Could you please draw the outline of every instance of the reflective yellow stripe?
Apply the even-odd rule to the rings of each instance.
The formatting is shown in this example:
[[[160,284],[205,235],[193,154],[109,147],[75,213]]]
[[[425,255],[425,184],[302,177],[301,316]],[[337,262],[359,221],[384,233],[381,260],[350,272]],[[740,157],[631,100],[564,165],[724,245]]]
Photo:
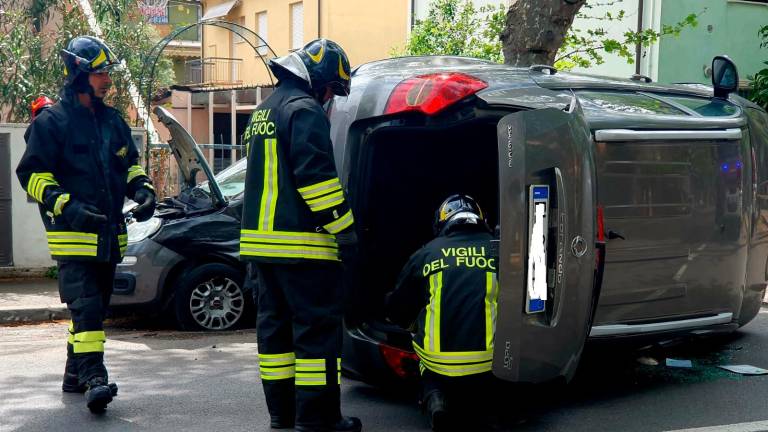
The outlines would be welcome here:
[[[427,351],[416,343],[413,341],[412,345],[420,358],[424,358],[430,361],[438,363],[455,364],[462,364],[484,362],[492,360],[493,354],[492,350],[481,351],[451,352],[435,352]]]
[[[142,187],[143,187],[152,191],[155,192],[155,189],[153,185],[149,183],[144,183]]]
[[[302,373],[296,372],[295,379],[295,386],[323,386],[327,385],[326,378],[324,372],[323,375]]]
[[[118,240],[120,245],[123,246],[127,245],[128,239],[128,238],[127,234],[123,235],[121,234],[122,235],[118,235]]]
[[[74,338],[73,347],[75,353],[102,352],[104,351],[104,344],[106,337],[103,330],[97,331],[90,331],[74,333],[73,338]]]
[[[273,380],[292,379],[295,375],[295,354],[292,352],[289,353],[269,354],[259,353],[259,359],[260,375],[263,380]]]
[[[322,260],[339,261],[337,251],[330,252],[319,250],[308,250],[304,249],[292,250],[287,250],[279,248],[270,249],[265,247],[266,245],[259,247],[249,247],[241,245],[240,254],[246,256],[256,256],[280,258],[297,258]]]
[[[92,342],[79,342],[75,341],[73,344],[73,350],[76,354],[96,352],[104,352],[104,342],[100,341]]]
[[[58,196],[56,201],[54,205],[54,216],[59,216],[62,212],[64,207],[68,202],[70,199],[70,194],[66,193],[65,193]]]
[[[241,241],[255,243],[289,244],[322,246],[333,247],[337,247],[334,236],[329,234],[317,233],[288,232],[284,231],[269,231],[247,230],[243,229],[241,232]]]
[[[99,235],[94,233],[76,232],[55,231],[51,231],[46,233],[49,239],[56,238],[66,239],[67,238],[71,238],[79,240],[82,238],[85,239],[92,239],[97,240]]]
[[[424,347],[433,352],[440,351],[440,315],[442,279],[442,272],[438,272],[430,276],[430,302],[426,309],[425,326]]]
[[[105,50],[100,50],[98,55],[91,63],[91,67],[94,68],[98,67],[100,65],[106,61],[107,61],[107,56],[104,51]]]
[[[277,139],[264,139],[264,150],[265,154],[263,180],[264,185],[261,198],[258,227],[262,230],[271,232],[274,228],[274,223],[276,204],[278,196],[278,171],[277,148]]]
[[[276,366],[293,365],[295,362],[295,354],[292,352],[288,353],[272,354],[265,354],[259,353],[259,362],[264,365],[268,364],[271,366]]]
[[[274,380],[293,379],[295,376],[295,370],[294,366],[285,366],[287,367],[264,368],[260,368],[260,376],[262,380]]]
[[[337,374],[338,382],[337,382],[340,386],[341,382],[341,370],[342,372],[341,363],[341,358],[337,358]]]
[[[477,374],[491,371],[492,367],[492,361],[474,364],[449,365],[431,362],[422,358],[421,363],[428,369],[436,373],[447,376],[463,376]]]
[[[338,233],[344,230],[353,224],[354,220],[353,215],[351,210],[350,210],[340,218],[324,226],[325,230],[332,234]]]
[[[324,210],[338,205],[344,202],[343,192],[340,190],[329,195],[325,195],[315,199],[310,199],[306,200],[307,205],[309,206],[311,211],[316,212]]]
[[[102,342],[106,340],[106,336],[103,330],[97,331],[88,331],[76,333],[74,335],[76,342],[91,342],[102,341]]]
[[[341,189],[341,184],[338,177],[296,189],[301,194],[302,198],[306,200],[330,193]]]
[[[134,179],[140,176],[143,176],[148,177],[146,173],[143,168],[139,165],[134,165],[128,168],[127,177],[127,183],[131,183]]]
[[[323,385],[327,385],[326,375],[325,359],[300,359],[296,358],[296,369],[295,384],[298,386]]]
[[[283,258],[299,258],[329,260],[338,261],[338,247],[335,241],[335,237],[329,234],[276,231],[248,230],[241,230],[240,247],[240,254],[247,256],[257,256]]]
[[[48,245],[61,243],[66,244],[77,244],[81,243],[85,246],[92,245],[96,246],[99,243],[95,240],[88,239],[66,238],[61,239],[57,238],[48,239]]]
[[[74,342],[74,325],[73,321],[70,320],[69,322],[68,333],[68,342],[69,344],[73,344]]]
[[[325,369],[325,359],[296,359],[296,363],[297,367],[302,366],[321,366]]]
[[[64,251],[71,250],[94,251],[98,250],[98,246],[85,245],[75,244],[65,244],[49,243],[49,249],[54,250]]]
[[[493,349],[493,340],[496,321],[497,307],[498,285],[496,275],[491,272],[486,272],[485,317],[486,349]]]
[[[41,173],[32,173],[27,185],[27,193],[40,203],[43,203],[44,193],[45,188],[49,186],[59,186],[59,183],[55,179],[52,173],[48,172]]]

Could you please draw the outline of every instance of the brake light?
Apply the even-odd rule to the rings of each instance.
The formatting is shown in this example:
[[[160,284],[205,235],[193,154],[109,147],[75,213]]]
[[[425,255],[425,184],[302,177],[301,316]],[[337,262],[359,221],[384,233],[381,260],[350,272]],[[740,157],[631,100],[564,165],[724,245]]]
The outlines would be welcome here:
[[[385,114],[392,114],[411,111],[417,111],[429,115],[435,114],[455,103],[488,87],[487,83],[470,75],[452,72],[453,73],[443,73],[423,75],[407,79],[399,83],[395,88],[389,98],[385,110]]]
[[[399,377],[404,378],[415,375],[417,370],[418,357],[415,353],[406,351],[385,345],[379,345],[380,351],[385,361],[392,371]]]

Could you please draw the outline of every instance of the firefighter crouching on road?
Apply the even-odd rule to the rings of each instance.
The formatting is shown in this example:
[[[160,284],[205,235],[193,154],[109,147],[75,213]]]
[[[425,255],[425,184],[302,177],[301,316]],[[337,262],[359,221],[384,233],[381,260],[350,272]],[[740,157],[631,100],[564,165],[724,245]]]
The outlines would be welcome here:
[[[490,415],[494,412],[489,407],[496,387],[501,384],[491,374],[498,291],[496,259],[491,256],[491,233],[481,209],[471,197],[464,195],[453,195],[445,200],[437,210],[433,229],[436,237],[412,255],[400,273],[396,288],[386,297],[386,314],[391,321],[414,332],[412,344],[419,358],[422,377],[422,405],[428,414],[432,430],[453,430],[461,417],[451,415],[459,408],[472,414],[462,416],[462,420],[471,422],[460,430],[477,430],[488,422],[479,413]]]
[[[248,147],[248,160],[240,248],[241,259],[248,261],[248,280],[255,286],[258,308],[257,327],[260,373],[273,428],[292,428],[298,431],[361,431],[361,422],[358,418],[341,416],[340,397],[342,325],[342,264],[355,249],[356,241],[352,213],[345,199],[334,163],[329,121],[321,106],[335,95],[346,96],[350,90],[350,64],[341,47],[332,41],[319,38],[290,55],[272,60],[269,65],[278,80],[277,88],[255,111],[244,134]]]
[[[104,104],[103,100],[111,86],[110,69],[119,64],[115,54],[98,38],[87,36],[75,37],[61,53],[65,66],[65,85],[60,94],[61,100],[38,114],[25,133],[27,148],[16,170],[21,186],[38,202],[52,258],[58,261],[60,299],[66,303],[71,315],[67,348],[67,360],[62,388],[64,392],[85,392],[87,406],[93,412],[102,412],[117,392],[116,384],[108,384],[108,374],[103,362],[105,337],[103,321],[112,291],[116,264],[121,260],[127,245],[126,227],[122,211],[126,195],[140,205],[132,212],[138,221],[149,219],[154,213],[155,195],[151,182],[138,162],[138,153],[130,135],[130,130],[118,111]]]

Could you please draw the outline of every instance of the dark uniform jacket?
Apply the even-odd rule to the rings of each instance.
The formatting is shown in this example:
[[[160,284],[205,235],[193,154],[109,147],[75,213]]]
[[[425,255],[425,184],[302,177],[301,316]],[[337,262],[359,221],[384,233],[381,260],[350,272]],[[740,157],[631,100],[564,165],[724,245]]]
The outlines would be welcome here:
[[[309,88],[301,82],[289,79],[281,82],[273,94],[259,106],[252,116],[244,135],[248,150],[248,161],[240,246],[240,259],[276,263],[295,263],[307,260],[338,261],[338,247],[334,234],[352,229],[353,217],[344,195],[333,160],[329,121],[320,104],[310,96]]]
[[[122,211],[125,196],[132,198],[138,189],[144,187],[152,189],[151,181],[138,163],[138,152],[131,138],[130,129],[118,111],[99,102],[95,103],[95,115],[87,108],[81,105],[74,91],[64,90],[60,101],[38,115],[25,133],[27,148],[16,170],[21,185],[39,204],[40,213],[47,232],[48,243],[52,258],[59,260],[113,262],[120,260],[127,245],[126,228]],[[71,227],[61,212],[71,199],[94,206],[108,218],[108,223],[100,229],[92,228],[78,231]]]
[[[463,228],[436,238],[413,254],[401,272],[396,289],[387,296],[386,303],[387,316],[396,324],[414,331],[413,346],[421,360],[421,367],[445,376],[465,376],[490,371],[492,356],[498,292],[496,262],[491,256],[491,235],[483,231],[467,231]]]

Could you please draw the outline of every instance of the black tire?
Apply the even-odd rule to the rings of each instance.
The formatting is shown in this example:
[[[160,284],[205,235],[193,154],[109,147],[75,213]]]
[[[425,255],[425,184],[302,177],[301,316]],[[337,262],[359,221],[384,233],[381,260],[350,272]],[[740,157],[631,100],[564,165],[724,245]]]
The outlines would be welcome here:
[[[219,263],[208,263],[192,269],[181,276],[174,285],[175,298],[174,305],[177,326],[182,330],[197,331],[218,331],[231,330],[241,324],[253,312],[253,302],[251,293],[244,289],[244,275],[236,269],[228,265]]]

